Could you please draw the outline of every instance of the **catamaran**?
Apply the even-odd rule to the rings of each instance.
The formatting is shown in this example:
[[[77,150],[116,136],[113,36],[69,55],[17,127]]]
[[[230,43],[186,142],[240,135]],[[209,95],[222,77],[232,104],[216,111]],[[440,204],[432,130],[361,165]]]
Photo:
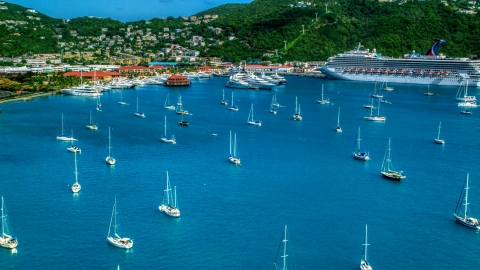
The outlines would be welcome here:
[[[173,135],[171,136],[167,136],[166,125],[166,117],[165,115],[164,126],[164,137],[163,135],[160,139],[162,142],[176,144],[176,140],[174,136]]]
[[[402,173],[402,171],[399,172],[394,170],[391,158],[391,150],[390,146],[391,142],[391,138],[389,138],[387,149],[382,163],[381,174],[386,178],[399,181],[407,177]]]
[[[301,112],[300,105],[299,105],[297,100],[297,96],[296,95],[295,110],[295,114],[293,116],[293,120],[298,121],[302,121],[303,119],[302,115],[301,117]]]
[[[168,170],[166,173],[166,178],[165,189],[163,195],[163,199],[162,203],[159,207],[159,210],[169,216],[174,217],[180,217],[180,211],[177,206],[176,190],[176,186],[174,186],[174,191],[172,197],[172,191],[170,185]]]
[[[132,248],[133,244],[133,239],[120,237],[117,233],[117,221],[116,214],[117,216],[116,207],[116,198],[115,196],[115,201],[113,207],[111,219],[109,228],[107,238],[108,243],[114,246],[119,248],[128,249]],[[112,221],[113,223],[113,233],[111,236]]]
[[[1,198],[2,202],[1,203],[1,209],[2,229],[2,233],[0,237],[0,246],[4,248],[13,249],[18,245],[18,243],[17,239],[13,238],[10,234],[8,226],[6,209],[5,206],[3,196]]]
[[[341,128],[339,123],[340,121],[340,108],[339,106],[338,110],[337,125],[335,129],[337,133],[341,133],[342,132],[342,128]]]
[[[238,158],[237,155],[237,153],[236,134],[234,134],[234,140],[233,149],[233,153],[232,150],[232,135],[230,130],[230,148],[229,161],[234,164],[238,166],[240,166],[241,165],[239,156]]]
[[[261,126],[262,122],[259,120],[254,120],[253,109],[253,103],[252,103],[250,112],[249,113],[248,119],[247,121],[248,125],[252,125]]]
[[[438,133],[437,138],[434,138],[434,142],[438,144],[445,144],[445,142],[442,138],[441,140],[440,138],[441,122],[440,122],[438,130]]]
[[[145,117],[145,114],[144,113],[139,111],[138,108],[138,98],[137,96],[136,111],[134,114],[134,116],[141,117]]]
[[[322,95],[320,100],[317,100],[318,103],[323,105],[330,104],[330,103],[329,99],[324,99],[324,86],[322,83]]]
[[[221,103],[222,105],[226,105],[229,103],[227,102],[229,101],[225,100],[224,89],[222,89],[222,99]]]
[[[165,109],[174,110],[175,110],[175,106],[171,104],[170,105],[169,97],[169,93],[167,93],[167,95],[164,106]]]
[[[231,107],[230,105],[228,109],[230,110],[237,111],[239,110],[238,106],[234,105],[233,92],[232,90],[232,98]]]
[[[368,228],[366,224],[365,244],[362,245],[364,246],[363,253],[360,265],[360,269],[363,270],[373,270],[373,269],[369,264],[367,260],[367,248],[369,244],[368,243],[367,238]]]
[[[91,112],[91,110],[89,116],[87,120],[86,128],[92,130],[98,130],[98,126],[97,125],[93,123]]]
[[[78,176],[77,165],[76,152],[74,156],[75,168],[75,180],[76,182],[72,185],[71,189],[73,193],[77,193],[81,190],[81,186],[78,182]]]
[[[116,159],[111,156],[111,141],[110,130],[110,126],[109,128],[109,135],[108,140],[109,138],[108,149],[108,156],[106,158],[106,163],[109,165],[114,165],[116,163]]]
[[[361,151],[361,147],[360,140],[361,142],[360,135],[360,127],[359,127],[356,140],[355,139],[355,144],[353,152],[353,157],[360,160],[365,161],[366,161],[370,160],[370,156],[368,152]]]
[[[67,148],[67,151],[76,153],[78,153],[76,152],[81,153],[81,149],[75,146],[74,145],[74,141],[70,141],[72,142],[71,146]],[[71,136],[73,137],[73,130],[71,130],[71,134],[72,134]]]
[[[64,124],[63,115],[62,113],[61,124],[61,135],[59,136],[57,131],[57,134],[56,138],[57,140],[66,141],[74,141],[75,139],[71,136],[66,134],[64,130]]]
[[[475,228],[480,229],[480,221],[476,218],[469,216],[469,209],[468,207],[469,203],[468,199],[469,183],[469,175],[467,172],[467,174],[464,186],[460,195],[454,215],[456,221],[463,225],[471,228]],[[465,197],[462,201],[462,197],[465,193]]]

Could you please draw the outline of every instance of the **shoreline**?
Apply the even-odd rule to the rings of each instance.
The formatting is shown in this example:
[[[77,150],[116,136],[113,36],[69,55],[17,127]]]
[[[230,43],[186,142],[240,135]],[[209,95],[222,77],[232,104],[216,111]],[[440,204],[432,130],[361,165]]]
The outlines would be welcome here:
[[[41,93],[37,93],[29,94],[18,96],[11,96],[1,99],[0,100],[0,104],[11,102],[20,101],[30,101],[34,99],[35,98],[47,96],[51,95],[55,95],[60,93],[60,90],[59,90],[54,91]]]

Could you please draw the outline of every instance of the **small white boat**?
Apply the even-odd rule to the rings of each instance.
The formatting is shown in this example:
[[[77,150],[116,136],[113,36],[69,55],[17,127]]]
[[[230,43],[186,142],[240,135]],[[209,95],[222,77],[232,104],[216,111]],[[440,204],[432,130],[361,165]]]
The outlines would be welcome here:
[[[76,152],[74,156],[75,168],[75,180],[76,182],[72,185],[71,189],[73,193],[77,193],[81,190],[81,186],[78,182],[78,176],[77,165]]]
[[[465,110],[467,109],[463,110],[462,109],[461,114],[471,114],[473,113],[469,110]]]
[[[160,139],[162,142],[176,144],[176,140],[174,136],[175,135],[169,136],[167,136],[166,125],[166,117],[165,115],[164,126],[164,137],[163,135]]]
[[[366,224],[365,244],[362,245],[364,246],[363,253],[360,265],[360,269],[363,270],[373,270],[373,269],[369,264],[367,260],[367,248],[369,244],[368,243],[367,239],[368,233],[368,228]]]
[[[361,148],[360,141],[361,141],[360,136],[360,127],[359,127],[356,140],[355,139],[355,144],[354,148],[353,155],[354,158],[359,160],[366,161],[370,160],[370,156],[368,152],[362,151],[361,152]]]
[[[138,108],[138,98],[137,96],[136,111],[134,114],[134,116],[141,117],[145,117],[145,114],[144,113],[139,111]]]
[[[440,122],[438,130],[438,133],[437,138],[434,139],[434,142],[438,144],[445,144],[445,142],[442,138],[441,140],[440,138],[441,122]]]
[[[341,128],[339,123],[340,117],[340,108],[339,106],[338,110],[337,125],[335,129],[335,130],[337,133],[341,133],[342,132],[342,128]]]
[[[123,101],[123,96],[122,92],[120,92],[121,94],[121,99],[118,103],[118,104],[123,105],[127,105],[127,103]]]
[[[233,92],[232,90],[232,98],[231,107],[230,105],[228,109],[233,111],[237,111],[239,110],[238,106],[234,105]]]
[[[64,130],[63,115],[62,113],[61,124],[61,135],[59,135],[57,134],[56,138],[57,140],[66,141],[74,141],[75,139],[71,136],[66,134]]]
[[[233,153],[232,150],[232,135],[230,130],[230,148],[229,161],[234,164],[238,166],[240,166],[241,165],[239,156],[238,158],[237,156],[237,147],[236,138],[236,134],[234,134]]]
[[[170,185],[168,170],[166,173],[166,180],[165,189],[163,195],[163,199],[162,203],[159,207],[159,210],[169,216],[178,218],[179,216],[180,218],[180,211],[177,206],[176,190],[176,186],[174,186],[174,192],[172,197],[172,191]]]
[[[164,106],[165,109],[174,110],[175,110],[175,106],[171,104],[170,103],[169,99],[169,95],[167,92],[167,95]]]
[[[75,141],[70,141],[72,142],[71,146],[67,148],[67,151],[77,153],[81,153],[81,149],[75,146],[74,146],[73,142]],[[71,135],[73,138],[73,129],[71,132],[72,135]]]
[[[248,118],[247,123],[249,124],[247,125],[252,125],[261,126],[262,122],[259,120],[254,120],[253,107],[253,103],[252,103],[250,112]]]
[[[317,103],[324,105],[330,104],[330,103],[329,99],[324,99],[324,86],[322,83],[322,92],[321,99],[316,101],[319,102]]]
[[[91,112],[91,110],[89,116],[87,120],[86,128],[92,130],[98,130],[98,126],[97,125],[93,123]]]
[[[2,233],[0,237],[0,246],[4,248],[10,249],[14,249],[17,247],[18,243],[17,239],[16,239],[10,235],[9,228],[7,220],[7,215],[3,197],[2,195],[1,200],[1,215],[2,229]]]
[[[133,239],[120,237],[117,233],[117,221],[116,214],[117,216],[116,207],[116,198],[115,196],[115,201],[113,207],[111,219],[109,228],[107,238],[108,243],[116,247],[125,249],[129,249],[133,247]],[[112,222],[113,224],[113,234],[111,234]]]
[[[480,229],[480,223],[479,219],[470,216],[469,207],[469,200],[468,196],[469,186],[469,175],[467,172],[467,174],[464,186],[460,195],[454,215],[456,221],[465,226],[472,228]],[[463,194],[465,196],[463,200],[462,199]]]
[[[110,130],[110,126],[109,129],[109,135],[108,140],[109,138],[108,149],[108,156],[106,158],[106,163],[109,165],[114,165],[116,163],[116,159],[112,157],[111,152],[111,141]]]
[[[302,115],[301,117],[301,113],[300,104],[299,106],[297,99],[297,95],[296,97],[295,108],[295,112],[293,116],[293,120],[298,121],[302,121],[303,119]]]

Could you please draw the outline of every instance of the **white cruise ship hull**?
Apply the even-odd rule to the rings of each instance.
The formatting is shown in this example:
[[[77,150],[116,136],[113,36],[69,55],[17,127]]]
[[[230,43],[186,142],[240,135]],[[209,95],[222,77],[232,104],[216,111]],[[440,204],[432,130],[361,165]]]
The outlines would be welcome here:
[[[478,79],[464,79],[463,77],[454,75],[427,75],[405,74],[362,73],[354,72],[348,72],[336,70],[332,68],[325,67],[320,70],[329,78],[341,80],[361,81],[368,82],[377,82],[388,81],[389,83],[412,84],[437,85],[440,86],[459,86],[465,83],[465,80],[468,80],[468,85],[474,87],[479,87],[480,83]]]

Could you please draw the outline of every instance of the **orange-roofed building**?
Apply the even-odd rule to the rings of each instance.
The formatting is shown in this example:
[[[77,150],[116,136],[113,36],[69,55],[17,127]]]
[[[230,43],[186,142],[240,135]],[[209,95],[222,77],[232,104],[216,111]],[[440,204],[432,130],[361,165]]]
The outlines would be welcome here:
[[[89,80],[95,81],[102,80],[106,81],[110,81],[114,78],[122,76],[119,72],[103,71],[97,70],[99,71],[80,72],[76,71],[64,73],[63,77],[82,77]]]
[[[165,84],[167,86],[190,86],[190,82],[191,83],[188,79],[188,78],[182,75],[176,74],[177,75],[173,75],[169,76]]]

